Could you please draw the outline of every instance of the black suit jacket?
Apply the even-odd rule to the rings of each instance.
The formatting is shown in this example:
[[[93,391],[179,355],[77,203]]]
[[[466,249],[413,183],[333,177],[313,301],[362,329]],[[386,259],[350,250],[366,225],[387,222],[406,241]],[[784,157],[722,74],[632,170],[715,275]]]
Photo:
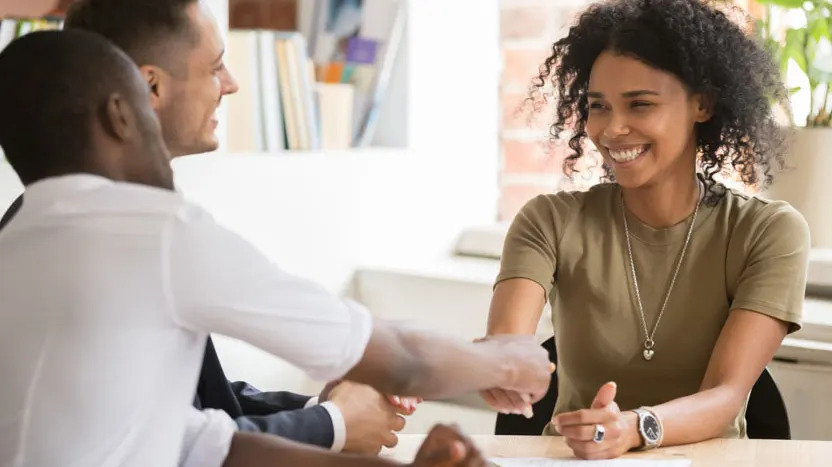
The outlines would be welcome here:
[[[330,448],[333,442],[334,436],[331,418],[325,408],[318,406],[303,409],[310,397],[287,392],[261,392],[245,382],[229,382],[226,378],[212,341],[209,335],[206,347],[193,405],[199,409],[210,408],[223,410],[235,420],[240,430],[275,434],[295,441]],[[6,225],[21,207],[23,199],[22,194],[11,205],[0,220],[0,230]]]

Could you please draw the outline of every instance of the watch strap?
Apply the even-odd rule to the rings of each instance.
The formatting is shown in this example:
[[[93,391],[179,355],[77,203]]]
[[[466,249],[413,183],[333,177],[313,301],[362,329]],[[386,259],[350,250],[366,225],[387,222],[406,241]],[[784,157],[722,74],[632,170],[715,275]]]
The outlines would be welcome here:
[[[641,407],[634,410],[638,417],[638,422],[637,429],[642,441],[641,450],[648,450],[657,448],[662,445],[663,435],[663,428],[662,423],[658,416],[653,411],[646,407]],[[643,428],[645,418],[649,417],[655,420],[658,426],[658,438],[654,440],[648,437]]]

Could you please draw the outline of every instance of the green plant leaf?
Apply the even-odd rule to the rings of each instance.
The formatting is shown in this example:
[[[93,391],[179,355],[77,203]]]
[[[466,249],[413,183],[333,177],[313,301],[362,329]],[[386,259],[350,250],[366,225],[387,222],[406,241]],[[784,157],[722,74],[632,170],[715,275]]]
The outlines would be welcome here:
[[[797,8],[801,8],[805,2],[805,0],[757,0],[757,2],[764,5],[768,4],[790,9]]]
[[[810,58],[806,56],[806,52],[804,49],[804,44],[806,43],[807,31],[804,29],[789,28],[786,33],[786,38],[784,46],[784,53],[786,61],[789,58],[793,59],[803,72],[804,74],[808,74],[808,62]],[[781,61],[781,67],[783,64],[782,59]]]
[[[805,46],[803,50],[803,54],[806,60],[810,68],[813,61],[814,62],[817,56],[818,49],[819,43],[813,39],[809,38],[811,39],[807,40]]]
[[[808,24],[808,28],[811,36],[815,41],[819,41],[824,38],[830,39],[830,31],[828,22],[828,18],[824,17],[821,12],[811,14]],[[812,11],[819,11],[817,9]]]

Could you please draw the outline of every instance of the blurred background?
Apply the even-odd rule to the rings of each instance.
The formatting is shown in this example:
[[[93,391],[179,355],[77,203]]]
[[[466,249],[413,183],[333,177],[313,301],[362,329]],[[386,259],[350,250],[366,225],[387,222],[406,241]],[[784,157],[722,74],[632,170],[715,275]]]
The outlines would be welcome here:
[[[552,108],[533,113],[523,104],[529,85],[553,41],[565,34],[571,21],[591,2],[580,0],[207,0],[227,36],[227,65],[241,84],[241,92],[225,99],[220,114],[220,151],[174,161],[177,185],[186,195],[212,212],[220,222],[241,233],[284,269],[319,282],[332,291],[361,301],[379,318],[407,321],[466,340],[484,335],[489,300],[507,222],[533,196],[566,188],[582,189],[598,180],[591,159],[582,178],[567,181],[560,174],[565,145],[547,140]],[[824,179],[832,174],[832,102],[827,102],[832,71],[830,3],[825,0],[736,0],[737,20],[764,40],[792,90],[791,109],[781,112],[784,125],[794,130],[788,170],[764,196],[789,200],[809,221],[814,241],[803,331],[789,337],[771,367],[789,409],[794,439],[832,439],[832,374],[832,216],[828,207],[832,186]],[[314,393],[322,386],[287,364],[244,343],[218,336],[215,340],[229,379],[245,379],[264,390],[277,389]],[[473,395],[449,401],[426,401],[410,419],[404,432],[421,433],[438,420],[457,422],[470,433],[493,433],[495,416]],[[0,1],[0,48],[18,36],[34,30],[59,27],[68,1]],[[4,209],[23,189],[9,165],[0,161],[0,206]],[[537,335],[541,342],[552,334],[550,322],[545,312]]]

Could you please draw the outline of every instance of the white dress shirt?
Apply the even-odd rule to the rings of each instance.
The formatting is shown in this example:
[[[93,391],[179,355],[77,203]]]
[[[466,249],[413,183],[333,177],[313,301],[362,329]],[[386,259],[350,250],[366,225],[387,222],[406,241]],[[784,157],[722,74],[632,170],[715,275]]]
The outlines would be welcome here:
[[[217,225],[203,210],[185,201],[179,193],[87,175],[74,175],[44,180],[27,187],[22,209],[0,234],[0,372],[3,394],[0,398],[0,466],[171,466],[179,464],[207,332],[214,332],[244,340],[291,362],[322,382],[340,378],[361,359],[372,330],[371,316],[359,305],[337,298],[320,287],[282,272],[239,236]]]
[[[221,467],[229,451],[233,436],[237,429],[237,425],[225,411],[213,409],[207,409],[199,410],[190,406],[187,415],[186,428],[181,450],[179,467]]]

